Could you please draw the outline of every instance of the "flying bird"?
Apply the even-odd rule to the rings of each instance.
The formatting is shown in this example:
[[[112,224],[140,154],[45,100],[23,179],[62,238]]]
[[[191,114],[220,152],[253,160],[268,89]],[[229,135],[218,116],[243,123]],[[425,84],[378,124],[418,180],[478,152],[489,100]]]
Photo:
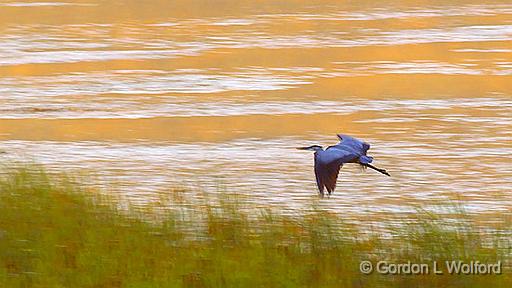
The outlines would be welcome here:
[[[335,190],[337,178],[341,167],[346,163],[355,163],[359,164],[364,168],[368,167],[390,177],[390,174],[384,169],[378,168],[370,164],[373,160],[373,157],[367,155],[370,145],[365,142],[350,136],[342,134],[337,134],[340,141],[337,145],[329,146],[324,150],[322,146],[316,145],[305,147],[301,147],[296,149],[315,151],[314,156],[314,167],[317,185],[320,193],[323,197],[324,193],[324,186],[327,190],[329,195]]]

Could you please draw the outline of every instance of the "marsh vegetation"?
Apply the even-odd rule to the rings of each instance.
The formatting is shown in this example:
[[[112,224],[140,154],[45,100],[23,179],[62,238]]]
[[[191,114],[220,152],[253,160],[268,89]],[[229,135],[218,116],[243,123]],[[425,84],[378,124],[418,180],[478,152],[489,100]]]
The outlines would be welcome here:
[[[454,209],[451,219],[443,219],[428,211],[419,209],[412,221],[387,228],[387,232],[363,231],[356,225],[345,223],[342,217],[313,207],[309,210],[293,216],[280,215],[278,211],[245,207],[228,191],[214,201],[191,205],[187,201],[187,189],[180,188],[172,189],[161,201],[143,206],[122,205],[113,196],[96,190],[81,182],[80,178],[62,174],[50,174],[42,167],[35,165],[18,165],[4,168],[0,183],[0,286],[5,287],[410,287],[419,285],[433,287],[509,287],[512,282],[510,271],[510,228],[505,215],[499,229],[482,229],[461,209]],[[501,261],[504,269],[502,275],[396,275],[362,274],[359,270],[359,263],[364,260],[375,262],[385,260],[391,263],[430,263],[434,261],[457,260],[490,263]]]

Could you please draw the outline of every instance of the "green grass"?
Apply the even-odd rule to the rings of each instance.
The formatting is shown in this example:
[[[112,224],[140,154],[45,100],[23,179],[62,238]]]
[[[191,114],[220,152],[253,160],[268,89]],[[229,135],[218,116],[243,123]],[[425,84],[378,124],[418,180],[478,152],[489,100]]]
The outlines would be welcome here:
[[[214,203],[204,203],[191,210],[184,191],[176,189],[169,193],[169,199],[145,209],[118,209],[119,202],[65,175],[50,176],[43,168],[35,166],[18,166],[4,171],[0,181],[0,287],[418,287],[511,287],[510,264],[510,226],[504,223],[500,230],[485,231],[472,224],[470,216],[459,210],[453,221],[444,220],[432,213],[419,210],[412,224],[403,223],[386,236],[359,230],[355,227],[345,224],[339,216],[318,210],[294,217],[285,216],[266,210],[249,209],[240,204],[236,197],[224,196]],[[493,263],[499,260],[504,266],[502,275],[380,275],[376,273],[365,275],[359,271],[360,260],[423,263],[459,259]]]

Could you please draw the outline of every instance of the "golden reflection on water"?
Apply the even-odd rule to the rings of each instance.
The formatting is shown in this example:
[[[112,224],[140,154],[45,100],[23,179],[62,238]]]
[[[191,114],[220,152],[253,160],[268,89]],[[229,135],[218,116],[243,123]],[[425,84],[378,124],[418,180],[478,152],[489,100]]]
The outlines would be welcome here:
[[[173,185],[196,185],[209,193],[216,193],[219,183],[246,196],[248,201],[264,206],[270,204],[280,209],[305,209],[311,202],[353,218],[363,215],[392,218],[412,210],[415,205],[426,205],[460,198],[470,211],[494,221],[493,215],[511,210],[512,156],[512,5],[506,1],[496,2],[365,1],[349,4],[336,1],[217,1],[85,1],[58,2],[0,1],[0,142],[6,159],[29,157],[52,167],[91,171],[100,175],[99,183],[114,183],[121,194],[141,202],[149,201],[159,192]],[[377,164],[394,174],[389,180],[369,171],[362,173],[349,165],[343,168],[336,193],[329,199],[317,200],[312,165],[312,155],[295,151],[293,147],[314,144],[330,145],[336,141],[335,134],[342,132],[370,141]]]

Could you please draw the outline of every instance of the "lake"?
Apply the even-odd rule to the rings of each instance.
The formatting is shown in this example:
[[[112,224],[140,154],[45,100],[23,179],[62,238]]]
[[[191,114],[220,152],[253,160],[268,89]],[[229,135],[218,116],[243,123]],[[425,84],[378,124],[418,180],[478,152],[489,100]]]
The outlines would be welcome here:
[[[0,1],[0,145],[2,161],[32,160],[54,169],[90,174],[94,184],[137,204],[150,202],[172,187],[188,187],[199,194],[238,193],[249,203],[290,213],[315,206],[363,221],[400,218],[417,208],[461,201],[467,211],[489,222],[498,221],[500,214],[512,211],[512,3],[508,1],[414,1],[292,1],[83,1]],[[370,143],[376,166],[389,170],[392,178],[348,164],[341,170],[336,191],[330,198],[319,199],[314,176],[312,153],[294,149],[301,146],[335,144],[337,132],[352,135]]]

